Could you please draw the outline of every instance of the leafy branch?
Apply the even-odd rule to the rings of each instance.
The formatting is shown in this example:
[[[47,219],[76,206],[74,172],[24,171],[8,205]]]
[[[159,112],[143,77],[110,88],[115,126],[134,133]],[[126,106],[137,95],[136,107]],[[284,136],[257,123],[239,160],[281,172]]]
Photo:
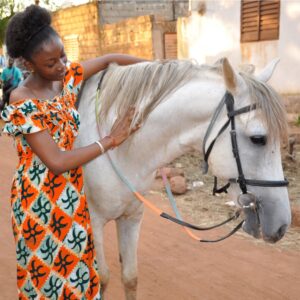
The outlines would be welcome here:
[[[23,0],[0,0],[0,46],[1,48],[4,43],[5,33],[7,25],[9,20],[16,12],[21,11],[28,5],[25,5]],[[32,4],[42,4],[39,2],[42,2],[43,6],[44,6],[53,10],[58,6],[54,3],[58,1],[53,0],[49,0],[39,1],[35,0],[37,1],[32,1]]]

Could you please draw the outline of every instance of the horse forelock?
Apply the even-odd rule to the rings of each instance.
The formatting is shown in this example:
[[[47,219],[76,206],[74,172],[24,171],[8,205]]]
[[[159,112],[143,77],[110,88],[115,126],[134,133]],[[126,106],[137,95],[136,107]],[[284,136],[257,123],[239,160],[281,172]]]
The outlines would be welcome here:
[[[288,126],[285,107],[283,102],[280,96],[271,86],[264,82],[258,80],[252,76],[248,74],[244,73],[240,73],[246,84],[248,88],[249,92],[249,96],[253,104],[255,103],[257,107],[261,110],[262,114],[263,120],[268,130],[268,134],[271,140],[275,139],[279,137],[286,138],[288,130]]]

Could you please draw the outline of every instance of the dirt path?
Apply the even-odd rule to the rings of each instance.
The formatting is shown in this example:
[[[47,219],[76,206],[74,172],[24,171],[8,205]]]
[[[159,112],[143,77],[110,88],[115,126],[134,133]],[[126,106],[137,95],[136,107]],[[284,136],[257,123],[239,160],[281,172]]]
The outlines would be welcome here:
[[[139,286],[138,290],[139,300],[233,300],[239,299],[244,300],[296,300],[300,299],[300,253],[296,251],[290,251],[255,243],[250,239],[239,236],[234,237],[220,244],[204,245],[190,240],[177,226],[155,216],[147,210],[144,219],[139,247]],[[16,157],[11,140],[5,137],[0,137],[0,222],[1,226],[0,235],[0,300],[12,300],[17,299],[16,292],[14,245],[10,225],[9,189],[16,162]],[[109,265],[111,269],[111,283],[105,300],[124,300],[122,288],[119,277],[120,271],[118,260],[115,229],[113,224],[108,224],[105,234],[107,243],[106,250]],[[159,197],[151,195],[152,200],[162,208],[167,210],[166,205]]]

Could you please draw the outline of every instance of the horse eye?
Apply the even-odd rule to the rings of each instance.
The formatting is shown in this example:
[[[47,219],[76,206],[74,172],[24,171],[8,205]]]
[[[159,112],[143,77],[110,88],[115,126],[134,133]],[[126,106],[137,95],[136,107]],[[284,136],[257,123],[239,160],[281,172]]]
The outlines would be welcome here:
[[[262,146],[266,145],[266,140],[267,140],[265,135],[253,135],[255,136],[251,136],[250,139],[252,143],[258,145],[262,145]]]

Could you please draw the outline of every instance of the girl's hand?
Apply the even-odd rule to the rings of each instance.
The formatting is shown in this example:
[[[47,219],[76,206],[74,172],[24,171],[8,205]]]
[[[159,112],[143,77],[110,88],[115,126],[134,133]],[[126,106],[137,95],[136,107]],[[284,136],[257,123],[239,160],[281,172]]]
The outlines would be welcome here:
[[[109,135],[113,140],[113,147],[119,146],[121,144],[133,133],[138,130],[141,126],[140,122],[137,122],[137,123],[134,127],[130,129],[130,125],[132,121],[135,110],[134,108],[130,108],[123,117],[121,117],[115,121],[114,125],[113,126]]]

